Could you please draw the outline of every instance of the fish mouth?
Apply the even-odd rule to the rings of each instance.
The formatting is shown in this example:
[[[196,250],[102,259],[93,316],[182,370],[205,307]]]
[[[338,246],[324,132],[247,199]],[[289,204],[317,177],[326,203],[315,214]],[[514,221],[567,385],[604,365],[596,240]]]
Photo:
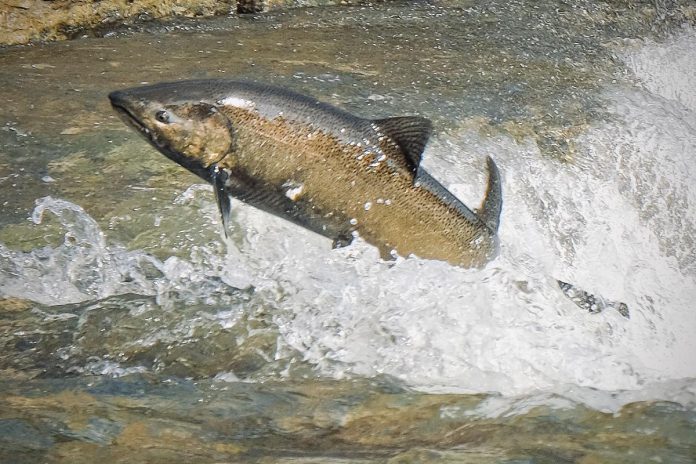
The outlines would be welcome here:
[[[125,92],[120,91],[116,91],[109,94],[109,97],[112,107],[126,124],[134,129],[140,134],[152,145],[167,156],[177,161],[182,156],[175,152],[158,138],[157,133],[146,126],[136,114],[136,112],[133,108],[134,104]]]
[[[109,97],[112,107],[126,124],[135,129],[149,140],[155,142],[152,132],[144,125],[140,121],[131,110],[129,103],[125,97],[125,93],[117,91],[109,94]]]

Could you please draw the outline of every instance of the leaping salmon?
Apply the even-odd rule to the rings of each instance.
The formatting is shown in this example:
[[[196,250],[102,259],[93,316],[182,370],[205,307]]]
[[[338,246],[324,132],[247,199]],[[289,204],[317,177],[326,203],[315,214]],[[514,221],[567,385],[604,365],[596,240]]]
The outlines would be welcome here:
[[[379,250],[386,260],[397,254],[445,261],[461,267],[481,267],[495,255],[502,202],[500,174],[492,158],[487,157],[488,183],[482,206],[475,213],[422,169],[420,163],[432,129],[431,121],[416,115],[381,119],[364,119],[328,104],[283,88],[249,82],[210,79],[162,83],[112,92],[109,96],[112,105],[125,122],[142,134],[157,150],[213,185],[224,228],[227,231],[230,212],[230,196],[331,239],[335,247],[348,245],[356,233]],[[604,300],[558,280],[559,288],[580,307],[596,313],[611,306],[628,318],[626,304]]]
[[[127,123],[136,129],[158,150],[176,162],[213,184],[223,223],[227,225],[230,209],[230,196],[332,239],[335,247],[349,244],[355,233],[379,249],[384,258],[395,254],[440,260],[467,267],[483,266],[496,250],[496,236],[502,204],[500,175],[494,161],[488,157],[488,186],[484,202],[476,214],[420,167],[423,152],[432,130],[431,122],[423,117],[409,116],[373,120],[360,118],[333,106],[282,88],[255,83],[226,80],[190,80],[151,85],[114,92],[109,95],[112,105]]]

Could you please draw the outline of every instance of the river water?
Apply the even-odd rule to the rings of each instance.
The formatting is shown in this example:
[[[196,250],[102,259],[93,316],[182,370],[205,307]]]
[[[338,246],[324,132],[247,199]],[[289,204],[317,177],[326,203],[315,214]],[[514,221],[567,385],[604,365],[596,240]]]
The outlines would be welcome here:
[[[696,456],[696,45],[695,24],[634,4],[541,1],[392,3],[362,7],[305,9],[254,16],[153,24],[67,42],[0,49],[0,404],[0,462],[111,462],[408,463],[514,463],[695,462]],[[426,151],[425,168],[471,207],[479,206],[485,186],[485,154],[494,157],[505,179],[499,255],[483,269],[464,269],[412,257],[384,263],[376,250],[361,241],[334,251],[327,240],[234,201],[231,240],[223,240],[211,188],[155,151],[116,117],[105,98],[109,91],[143,83],[203,77],[245,78],[288,86],[369,118],[418,113],[433,120],[436,131]],[[613,309],[590,315],[562,295],[555,278],[629,306],[629,319]]]

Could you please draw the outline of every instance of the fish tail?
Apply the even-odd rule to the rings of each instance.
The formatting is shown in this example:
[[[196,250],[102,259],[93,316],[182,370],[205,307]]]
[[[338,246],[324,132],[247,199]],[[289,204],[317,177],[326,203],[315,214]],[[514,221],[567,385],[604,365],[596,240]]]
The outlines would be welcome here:
[[[485,197],[480,209],[478,211],[478,215],[485,224],[493,233],[497,232],[499,225],[502,206],[502,191],[500,174],[496,165],[491,157],[487,155],[488,180],[488,184]]]

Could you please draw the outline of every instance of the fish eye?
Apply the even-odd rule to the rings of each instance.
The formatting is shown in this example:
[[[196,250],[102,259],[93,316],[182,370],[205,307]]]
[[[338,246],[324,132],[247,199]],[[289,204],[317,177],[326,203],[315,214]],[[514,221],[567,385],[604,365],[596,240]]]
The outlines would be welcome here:
[[[156,120],[160,122],[165,124],[170,122],[170,116],[168,112],[164,110],[159,110],[155,115]]]

